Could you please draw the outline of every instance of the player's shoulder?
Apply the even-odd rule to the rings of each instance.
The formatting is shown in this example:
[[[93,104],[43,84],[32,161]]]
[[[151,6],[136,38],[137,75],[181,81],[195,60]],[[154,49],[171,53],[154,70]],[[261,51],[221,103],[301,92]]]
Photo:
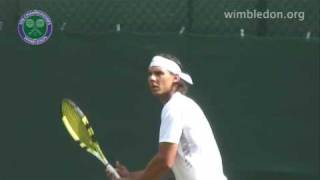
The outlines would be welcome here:
[[[196,102],[192,99],[189,97],[185,95],[180,93],[181,92],[176,92],[171,98],[164,106],[163,109],[173,109],[178,110],[178,109],[182,110],[183,109],[187,109],[198,106]]]

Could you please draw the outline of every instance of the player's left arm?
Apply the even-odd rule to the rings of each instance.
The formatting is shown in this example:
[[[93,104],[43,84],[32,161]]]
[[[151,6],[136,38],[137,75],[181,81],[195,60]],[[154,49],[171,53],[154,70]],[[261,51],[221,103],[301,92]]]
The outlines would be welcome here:
[[[172,143],[163,142],[159,144],[159,150],[158,152],[148,164],[145,169],[142,175],[141,180],[157,180],[161,178],[161,176],[169,172],[169,171],[173,166],[176,160],[177,152],[178,148],[178,144]]]
[[[159,150],[157,154],[156,154],[148,164],[144,170],[136,172],[130,172],[129,177],[125,178],[122,179],[126,180],[158,180],[164,175],[169,172],[169,171],[173,166],[175,162],[177,154],[178,146],[178,144],[172,143],[163,142],[159,144]]]

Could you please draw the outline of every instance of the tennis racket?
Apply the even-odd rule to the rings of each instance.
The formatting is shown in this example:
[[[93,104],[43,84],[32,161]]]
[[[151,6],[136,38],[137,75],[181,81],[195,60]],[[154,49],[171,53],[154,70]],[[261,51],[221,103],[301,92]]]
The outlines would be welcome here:
[[[106,167],[108,172],[110,172],[116,179],[120,179],[119,175],[112,165],[110,164],[109,163],[107,159],[103,153],[94,135],[94,132],[92,128],[89,124],[89,122],[87,118],[83,112],[81,110],[74,102],[69,99],[63,99],[62,102],[62,120],[66,128],[73,139],[80,144],[80,147],[85,149],[85,150],[93,155],[103,163]]]

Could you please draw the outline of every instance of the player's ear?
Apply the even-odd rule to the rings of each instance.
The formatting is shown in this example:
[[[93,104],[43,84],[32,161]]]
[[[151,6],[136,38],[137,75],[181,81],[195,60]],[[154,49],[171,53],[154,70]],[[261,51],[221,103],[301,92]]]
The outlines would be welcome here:
[[[174,75],[174,82],[177,83],[180,81],[180,76],[178,75]]]

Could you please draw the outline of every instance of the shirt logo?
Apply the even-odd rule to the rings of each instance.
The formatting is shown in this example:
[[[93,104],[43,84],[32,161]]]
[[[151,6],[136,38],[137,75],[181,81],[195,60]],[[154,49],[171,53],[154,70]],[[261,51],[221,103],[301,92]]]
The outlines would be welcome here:
[[[44,43],[50,38],[52,34],[53,28],[52,22],[49,16],[44,12],[40,10],[32,10],[28,11],[24,14],[21,17],[18,24],[17,30],[20,37],[23,41],[31,45],[40,45]]]

